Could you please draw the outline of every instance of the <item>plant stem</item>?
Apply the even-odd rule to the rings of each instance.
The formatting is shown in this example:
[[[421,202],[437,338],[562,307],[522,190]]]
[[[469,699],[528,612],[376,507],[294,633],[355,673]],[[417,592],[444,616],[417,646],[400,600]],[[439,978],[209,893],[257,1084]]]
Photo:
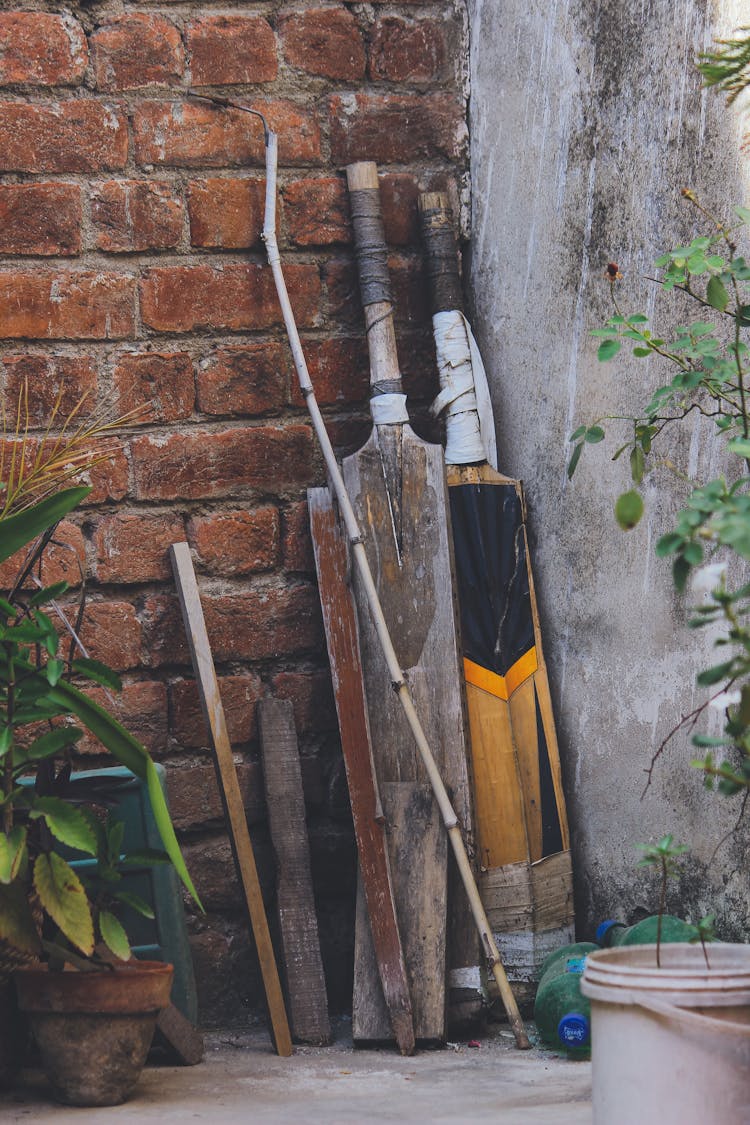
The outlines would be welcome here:
[[[668,872],[666,859],[663,856],[661,860],[662,878],[657,927],[656,956],[657,969],[661,967],[660,954],[663,915],[665,910]]]

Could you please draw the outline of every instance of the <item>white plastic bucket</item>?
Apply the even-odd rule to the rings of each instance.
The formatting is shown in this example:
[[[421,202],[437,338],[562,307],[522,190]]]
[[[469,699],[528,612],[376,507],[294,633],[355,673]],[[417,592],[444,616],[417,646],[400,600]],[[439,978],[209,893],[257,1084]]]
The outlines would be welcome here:
[[[750,1125],[750,946],[718,943],[707,946],[709,965],[707,969],[701,945],[673,944],[661,946],[661,968],[656,968],[655,945],[618,947],[590,954],[582,979],[582,991],[591,1001],[592,1029],[592,1096],[595,1125]]]

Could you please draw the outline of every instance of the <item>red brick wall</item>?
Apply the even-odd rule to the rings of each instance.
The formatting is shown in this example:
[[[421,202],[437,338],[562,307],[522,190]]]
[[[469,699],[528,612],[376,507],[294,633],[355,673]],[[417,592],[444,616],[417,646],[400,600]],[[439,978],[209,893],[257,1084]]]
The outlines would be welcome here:
[[[347,1007],[354,865],[346,797],[308,536],[304,489],[325,479],[281,328],[275,293],[260,242],[264,186],[262,137],[256,118],[185,98],[190,84],[261,108],[280,137],[279,233],[287,280],[318,395],[339,452],[357,447],[367,433],[367,371],[343,171],[346,162],[371,158],[380,164],[406,387],[418,405],[435,389],[416,225],[416,191],[447,186],[457,202],[467,165],[461,80],[462,26],[453,0],[358,4],[331,2],[72,2],[62,15],[32,0],[0,14],[0,378],[8,406],[28,379],[33,423],[44,427],[61,383],[70,401],[84,390],[121,411],[151,403],[149,420],[111,441],[111,457],[93,470],[90,505],[61,528],[74,553],[58,549],[50,564],[77,584],[72,558],[87,559],[89,581],[84,641],[124,675],[120,715],[168,768],[173,813],[208,914],[190,921],[204,1022],[232,1022],[259,1003],[259,994],[166,552],[169,544],[186,538],[192,548],[264,880],[272,886],[271,851],[264,831],[254,707],[264,691],[293,700],[305,768],[315,872],[333,1006]]]

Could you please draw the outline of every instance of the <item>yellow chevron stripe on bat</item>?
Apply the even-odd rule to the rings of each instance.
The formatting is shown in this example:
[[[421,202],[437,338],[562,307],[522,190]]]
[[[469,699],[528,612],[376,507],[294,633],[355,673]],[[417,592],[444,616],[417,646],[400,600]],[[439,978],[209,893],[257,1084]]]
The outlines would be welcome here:
[[[504,676],[498,674],[464,657],[464,671],[466,682],[498,698],[507,701],[516,689],[538,670],[538,664],[536,648],[534,645],[516,661]]]

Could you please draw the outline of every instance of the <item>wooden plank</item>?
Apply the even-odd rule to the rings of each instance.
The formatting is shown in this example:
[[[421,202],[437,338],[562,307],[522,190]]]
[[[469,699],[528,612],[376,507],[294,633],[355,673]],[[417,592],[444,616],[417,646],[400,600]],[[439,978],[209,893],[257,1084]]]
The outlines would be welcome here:
[[[242,888],[256,946],[267,1000],[275,1049],[280,1056],[291,1056],[292,1046],[286,1012],[253,852],[207,633],[196,579],[188,545],[183,542],[170,547],[170,555],[202,707],[211,739],[219,789],[222,796],[236,868]]]
[[[173,1062],[187,1066],[196,1065],[202,1061],[204,1056],[204,1043],[202,1035],[175,1005],[171,1004],[160,1013],[157,1022],[154,1043],[164,1048]]]
[[[359,860],[360,880],[370,920],[373,949],[388,1018],[401,1053],[413,1053],[415,1042],[411,1000],[396,911],[383,817],[372,758],[372,745],[361,668],[356,613],[351,591],[348,552],[336,519],[331,495],[327,489],[309,489],[308,494],[311,532],[336,705]]]
[[[265,698],[260,701],[258,710],[265,790],[271,836],[277,863],[277,910],[286,984],[286,992],[292,1035],[295,1040],[322,1046],[330,1042],[331,1032],[312,881],[301,770],[292,703],[288,700]]]
[[[420,439],[406,422],[376,422],[367,444],[343,462],[344,481],[359,525],[378,596],[394,647],[442,780],[448,788],[464,839],[473,837],[473,814],[468,759],[467,730],[453,589],[452,554],[448,498],[442,449]],[[367,213],[377,214],[378,180],[374,164],[351,165],[347,170],[358,255],[379,253],[381,300],[370,283],[363,298],[371,371],[372,407],[383,394],[398,394],[401,388],[391,299],[387,295],[386,247],[381,234],[367,222]],[[392,688],[391,679],[363,589],[355,579],[362,657],[371,730],[388,733],[372,745],[379,782],[423,781],[425,776],[412,732]],[[470,908],[451,858],[449,904],[443,907],[446,923],[450,914],[450,948],[446,968],[462,976],[462,985],[473,973],[475,1004],[479,1009],[479,946]],[[417,865],[436,862],[414,835],[410,862]],[[428,986],[438,988],[443,973],[436,964]],[[446,1031],[435,1026],[427,1038],[440,1039]],[[371,278],[379,263],[368,260],[366,273]],[[360,237],[359,213],[365,216],[364,233]],[[439,1011],[437,1002],[427,1008]],[[397,894],[399,917],[403,914]]]
[[[401,929],[412,1001],[415,1033],[418,1040],[430,1040],[434,1028],[444,1025],[445,989],[429,985],[436,965],[445,964],[446,929],[442,923],[441,906],[447,896],[446,873],[447,838],[430,786],[419,782],[389,782],[380,787],[397,902],[413,906],[401,912]],[[387,1038],[388,1015],[374,964],[372,941],[363,892],[358,894],[353,1005],[353,1037],[356,1042],[377,1042]],[[428,855],[435,853],[439,862],[426,863],[422,869],[413,862],[413,842],[416,837],[422,842]]]

